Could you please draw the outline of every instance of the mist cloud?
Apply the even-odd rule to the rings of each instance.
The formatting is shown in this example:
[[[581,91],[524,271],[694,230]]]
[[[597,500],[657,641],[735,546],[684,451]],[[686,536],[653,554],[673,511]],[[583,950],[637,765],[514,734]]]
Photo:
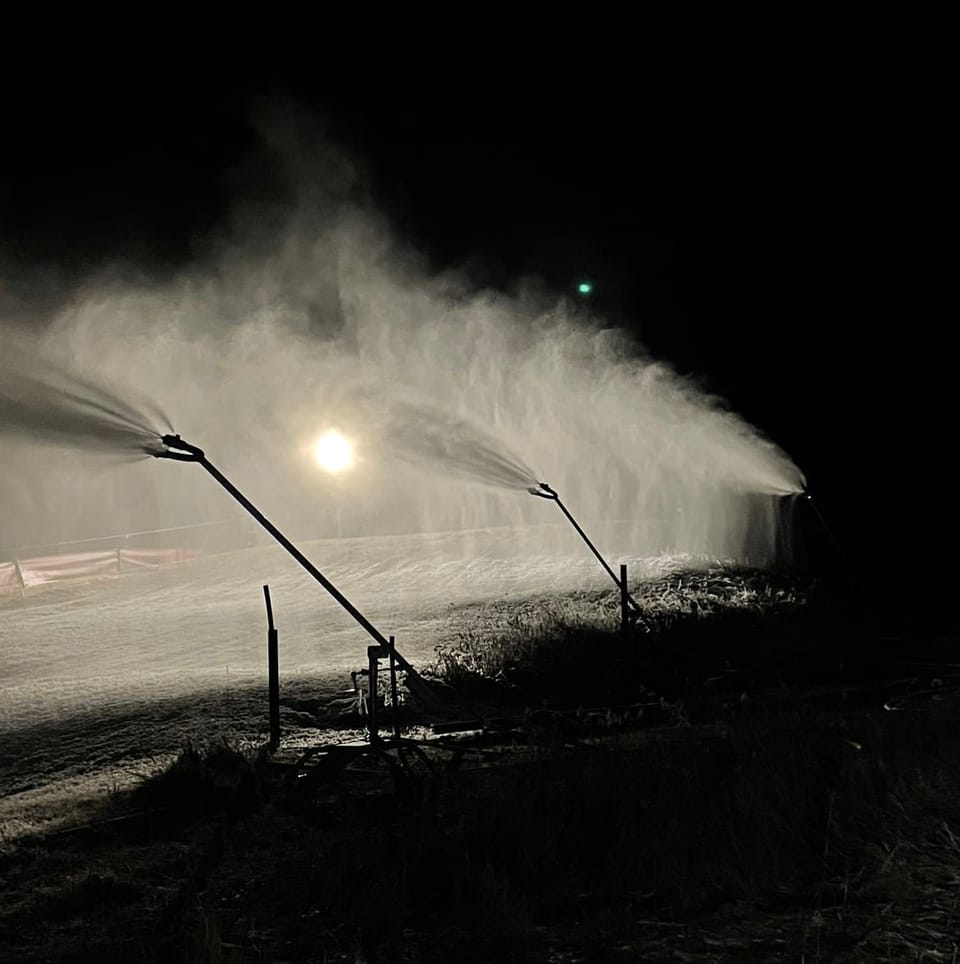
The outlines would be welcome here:
[[[300,537],[329,535],[334,506],[340,527],[357,534],[541,522],[545,506],[520,491],[540,476],[584,519],[620,519],[636,527],[638,547],[739,557],[776,542],[776,513],[748,506],[800,490],[804,479],[787,455],[729,410],[604,322],[544,296],[475,291],[455,273],[432,274],[421,256],[405,247],[365,199],[362,176],[295,112],[266,123],[267,168],[287,185],[264,202],[240,199],[232,221],[207,240],[196,260],[165,281],[134,280],[113,265],[84,280],[49,322],[33,331],[28,349],[43,362],[27,372],[3,359],[0,417],[19,437],[1,433],[2,546],[220,519],[224,496],[189,466],[153,462],[105,469],[80,453],[63,469],[62,454],[37,443],[42,433],[60,443],[83,436],[91,445],[134,447],[168,423],[198,445],[272,517]],[[359,461],[348,482],[324,478],[308,456],[311,440],[333,425],[354,441]],[[137,400],[154,398],[170,418]],[[86,429],[77,426],[81,398]],[[59,382],[50,372],[73,372]]]

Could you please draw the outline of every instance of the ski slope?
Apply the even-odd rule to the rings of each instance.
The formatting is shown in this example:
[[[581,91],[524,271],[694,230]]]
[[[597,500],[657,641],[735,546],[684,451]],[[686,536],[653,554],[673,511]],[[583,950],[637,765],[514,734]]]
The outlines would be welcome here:
[[[68,776],[77,776],[174,752],[187,740],[262,740],[266,724],[266,621],[262,586],[269,583],[280,644],[281,695],[330,696],[349,685],[349,671],[365,666],[369,635],[281,547],[268,545],[190,561],[172,569],[40,590],[0,604],[0,797]],[[511,600],[592,587],[612,587],[609,578],[569,526],[557,525],[319,541],[302,545],[304,553],[384,635],[395,635],[398,648],[416,667],[430,662],[437,646],[476,619],[476,603]],[[630,557],[622,552],[631,533],[614,523],[597,529],[612,562],[628,561],[632,580],[662,570],[667,560]]]

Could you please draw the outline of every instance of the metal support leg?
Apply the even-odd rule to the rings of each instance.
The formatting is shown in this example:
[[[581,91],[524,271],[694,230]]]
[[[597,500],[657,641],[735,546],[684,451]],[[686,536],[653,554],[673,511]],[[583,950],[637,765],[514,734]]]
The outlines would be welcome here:
[[[369,742],[373,744],[379,742],[378,721],[378,688],[379,658],[381,651],[380,646],[369,646],[368,650],[369,692],[369,720],[368,724],[369,734]]]
[[[389,659],[393,728],[393,735],[399,741],[401,734],[397,681],[397,677],[395,645],[395,638],[392,634],[389,638],[389,645],[390,655]]]

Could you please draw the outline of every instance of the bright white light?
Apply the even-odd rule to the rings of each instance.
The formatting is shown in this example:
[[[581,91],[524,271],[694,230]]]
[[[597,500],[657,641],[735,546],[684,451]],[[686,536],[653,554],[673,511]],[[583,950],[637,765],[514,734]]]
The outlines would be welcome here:
[[[322,468],[331,473],[338,473],[352,466],[354,460],[352,444],[339,432],[332,429],[324,434],[314,445],[314,455],[317,462]]]

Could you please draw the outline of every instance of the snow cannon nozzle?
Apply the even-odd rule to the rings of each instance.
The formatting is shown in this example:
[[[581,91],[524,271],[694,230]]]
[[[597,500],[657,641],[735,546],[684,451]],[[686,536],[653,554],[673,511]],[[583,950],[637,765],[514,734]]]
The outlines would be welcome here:
[[[558,500],[558,495],[546,482],[540,482],[537,487],[529,487],[527,491],[532,495],[551,500]]]
[[[168,458],[183,461],[197,461],[205,457],[203,450],[181,439],[180,435],[163,435],[160,440],[166,448],[161,451],[152,453],[159,458]]]

